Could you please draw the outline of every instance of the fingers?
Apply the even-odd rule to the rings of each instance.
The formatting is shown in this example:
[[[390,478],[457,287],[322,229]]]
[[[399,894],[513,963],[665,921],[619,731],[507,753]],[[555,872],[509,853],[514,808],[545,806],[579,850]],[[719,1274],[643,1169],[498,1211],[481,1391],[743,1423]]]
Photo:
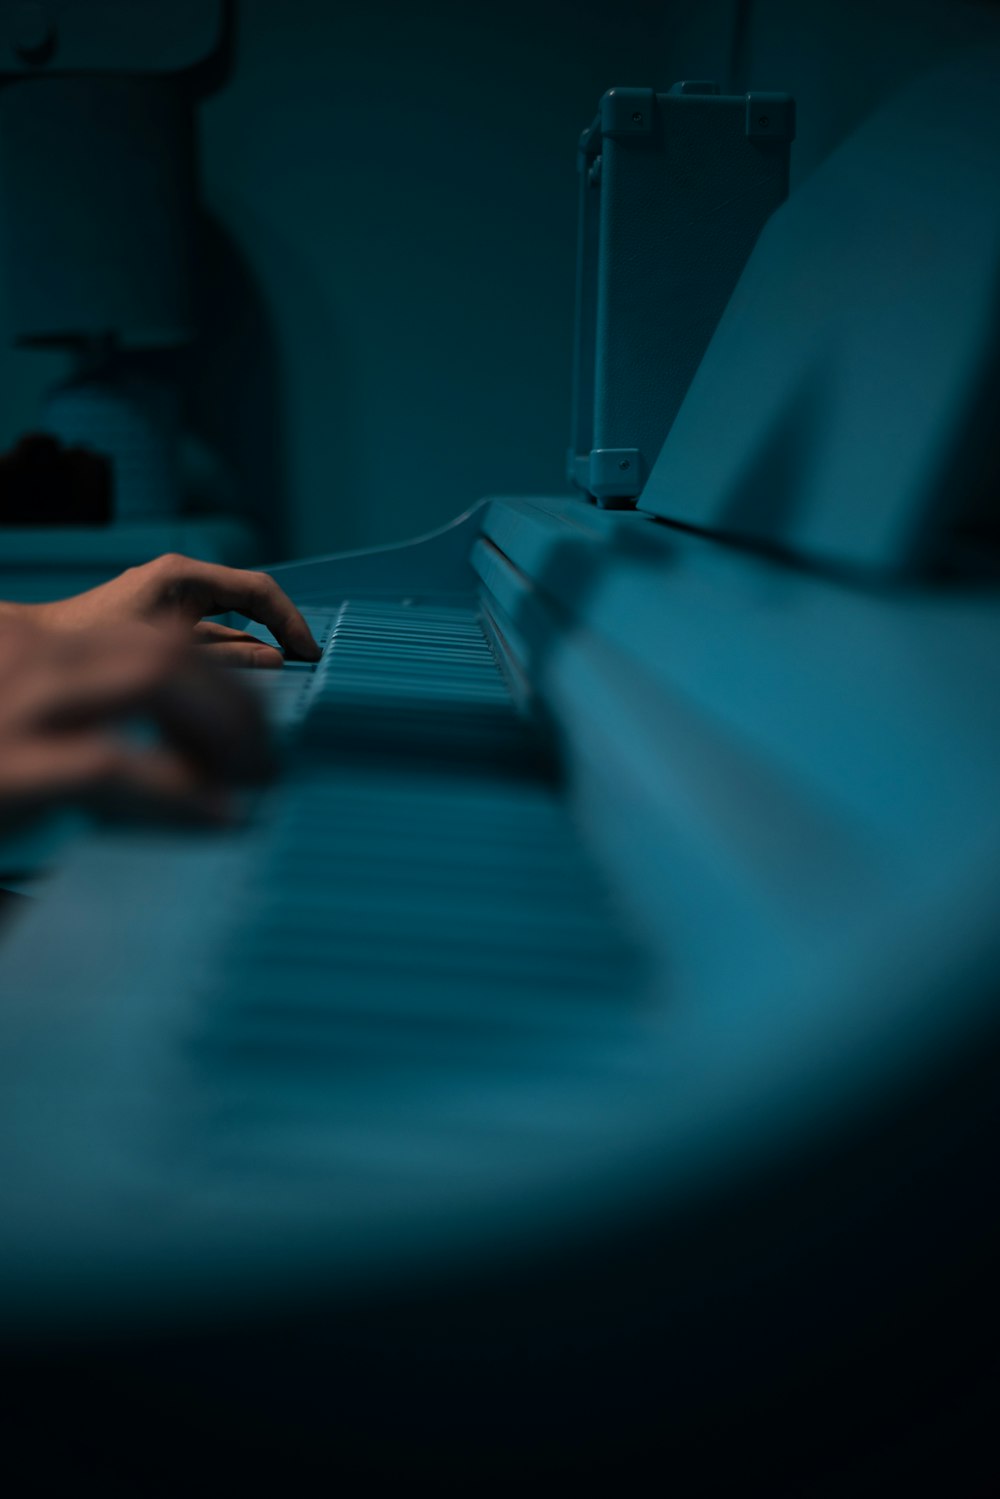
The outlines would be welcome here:
[[[235,634],[197,653],[173,631],[136,622],[126,631],[96,628],[63,633],[36,627],[19,630],[15,641],[0,642],[0,825],[9,826],[47,806],[73,800],[131,816],[218,821],[228,819],[224,785],[263,780],[273,769],[271,740],[259,700],[241,686],[235,674],[219,671],[211,662],[222,653],[251,652],[255,661],[277,656],[276,651]],[[147,741],[114,733],[114,723],[141,721],[159,731],[160,742],[150,747]]]
[[[236,610],[267,626],[289,655],[311,661],[319,660],[320,650],[300,612],[273,579],[266,574],[201,562],[176,554],[167,554],[139,567],[128,569],[117,577],[85,593],[53,603],[29,606],[37,623],[55,632],[73,633],[94,627],[131,627],[143,621],[165,628],[172,616],[189,629],[205,616]]]
[[[309,661],[319,660],[321,652],[300,612],[272,578],[265,573],[247,571],[175,557],[160,559],[156,566],[162,568],[168,580],[167,592],[180,607],[196,606],[198,616],[235,611],[265,625],[290,655]]]
[[[167,748],[139,749],[102,732],[89,731],[57,737],[49,736],[23,742],[15,753],[6,753],[0,765],[0,817],[13,813],[20,817],[56,803],[73,801],[128,815],[191,819],[216,823],[230,820],[230,806],[224,791],[204,778],[193,764]]]
[[[84,798],[105,814],[135,818],[169,820],[172,824],[179,819],[218,824],[231,822],[234,814],[231,798],[222,786],[206,778],[191,761],[166,746],[141,751],[122,744],[109,757],[102,770],[80,788]]]
[[[216,642],[204,646],[204,650],[217,664],[228,667],[237,667],[255,669],[280,670],[283,665],[283,658],[280,651],[261,642]]]
[[[26,705],[38,726],[60,732],[144,710],[161,686],[187,657],[182,643],[148,626],[137,625],[125,634],[92,630],[53,641],[42,640],[25,677],[23,691]]]
[[[221,665],[269,669],[281,668],[283,661],[280,651],[251,635],[210,621],[203,621],[195,627],[195,642],[210,652],[212,659]]]
[[[270,737],[260,704],[232,675],[215,669],[208,652],[196,652],[179,640],[150,626],[136,624],[127,632],[89,631],[56,639],[41,631],[28,643],[17,683],[16,721],[12,716],[10,696],[4,704],[7,733],[15,737],[71,736],[121,720],[139,717],[153,720],[172,749],[219,782],[264,779],[273,768]]]
[[[170,744],[219,781],[242,783],[264,781],[274,770],[274,753],[269,731],[258,697],[245,691],[234,677],[190,657],[163,679],[149,699],[148,710]]]

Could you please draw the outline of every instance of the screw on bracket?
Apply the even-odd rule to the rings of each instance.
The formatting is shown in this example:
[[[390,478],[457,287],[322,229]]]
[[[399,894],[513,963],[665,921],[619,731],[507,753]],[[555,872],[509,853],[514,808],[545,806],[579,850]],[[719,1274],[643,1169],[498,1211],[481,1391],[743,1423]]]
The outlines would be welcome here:
[[[746,98],[746,117],[745,132],[748,137],[764,137],[768,144],[793,140],[795,132],[795,109],[794,102],[789,95],[774,93],[761,94],[747,93]]]

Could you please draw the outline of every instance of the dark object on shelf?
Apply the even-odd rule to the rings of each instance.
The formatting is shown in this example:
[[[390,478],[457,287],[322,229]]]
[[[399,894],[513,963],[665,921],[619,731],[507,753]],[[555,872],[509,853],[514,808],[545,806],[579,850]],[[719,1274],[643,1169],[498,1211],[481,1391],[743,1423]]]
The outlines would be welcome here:
[[[53,437],[43,434],[28,434],[9,452],[0,456],[0,524],[8,526],[107,525],[112,519],[113,484],[112,467],[106,457],[81,446],[66,447]]]

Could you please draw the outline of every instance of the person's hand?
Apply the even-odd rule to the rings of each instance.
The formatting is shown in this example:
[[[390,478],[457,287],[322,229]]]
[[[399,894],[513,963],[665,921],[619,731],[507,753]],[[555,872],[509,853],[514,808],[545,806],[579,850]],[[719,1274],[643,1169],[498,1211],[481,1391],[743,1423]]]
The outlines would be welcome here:
[[[21,611],[48,628],[67,633],[94,627],[108,629],[138,623],[156,626],[182,626],[192,629],[197,642],[226,664],[256,667],[281,667],[281,652],[245,633],[204,618],[233,610],[267,626],[289,655],[315,662],[321,653],[303,617],[272,578],[265,574],[200,562],[173,553],[123,572],[120,576],[89,591],[61,601],[27,607]]]
[[[258,778],[269,770],[268,740],[259,706],[231,679],[169,633],[138,622],[129,631],[89,629],[66,632],[41,628],[22,619],[6,620],[0,634],[0,826],[52,805],[78,802],[133,814],[225,821],[229,815],[224,783]],[[122,721],[151,720],[159,730],[159,742],[144,743],[120,730]]]

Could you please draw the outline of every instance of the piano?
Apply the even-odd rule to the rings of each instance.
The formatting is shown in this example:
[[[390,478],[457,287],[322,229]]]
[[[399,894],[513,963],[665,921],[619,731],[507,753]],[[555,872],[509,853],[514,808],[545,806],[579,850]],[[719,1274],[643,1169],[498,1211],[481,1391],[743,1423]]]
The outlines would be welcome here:
[[[275,567],[324,646],[322,661],[254,678],[285,747],[285,771],[231,834],[91,828],[72,842],[41,899],[0,944],[0,1327],[9,1441],[24,1443],[41,1476],[78,1462],[147,1491],[210,1444],[218,1473],[285,1472],[478,1479],[660,1473],[775,1492],[856,1492],[942,1469],[978,1482],[989,1469],[987,1399],[994,1363],[1000,848],[1000,592],[995,569],[999,227],[996,59],[979,55],[912,85],[863,126],[773,215],[750,258],[635,509],[602,510],[582,496],[494,498],[414,544]]]

